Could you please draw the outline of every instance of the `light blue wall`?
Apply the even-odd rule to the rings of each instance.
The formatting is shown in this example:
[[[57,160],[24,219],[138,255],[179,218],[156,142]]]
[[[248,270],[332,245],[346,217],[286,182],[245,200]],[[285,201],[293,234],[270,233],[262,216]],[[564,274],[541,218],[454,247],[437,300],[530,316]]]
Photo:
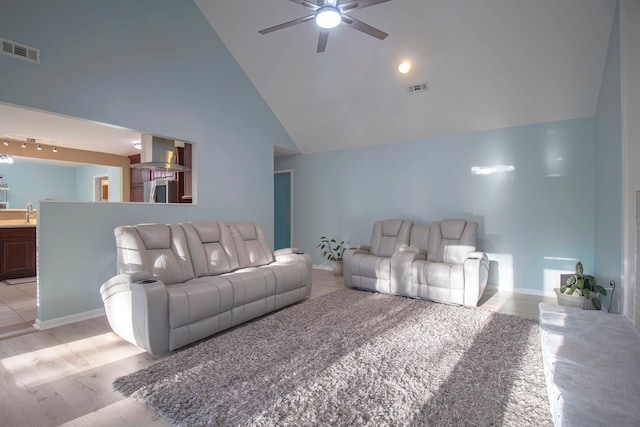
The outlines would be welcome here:
[[[94,201],[94,177],[99,176],[108,176],[109,184],[109,195],[108,200],[116,202],[121,201],[121,168],[109,166],[93,165],[84,165],[76,168],[76,200],[87,201]]]
[[[601,284],[608,285],[611,279],[618,285],[622,284],[622,155],[622,124],[620,54],[619,14],[617,10],[614,18],[595,117],[595,144],[596,154],[595,173],[597,178],[595,185],[595,253],[596,277]],[[621,286],[619,286],[612,305],[612,311],[622,312],[622,297]]]
[[[0,102],[18,105],[97,121],[140,131],[194,142],[194,183],[198,206],[152,206],[131,204],[69,203],[41,203],[38,228],[39,320],[45,321],[103,307],[98,290],[104,279],[115,272],[115,249],[113,230],[114,225],[153,221],[224,220],[254,220],[263,224],[272,242],[273,236],[273,146],[296,148],[288,135],[192,1],[179,0],[111,0],[107,2],[68,0],[45,2],[34,0],[8,0],[0,3],[0,25],[3,37],[42,49],[42,63],[37,65],[0,55],[0,67],[4,84],[0,85]]]
[[[9,208],[16,209],[25,209],[27,202],[32,202],[37,209],[36,202],[47,198],[72,201],[76,200],[75,167],[59,166],[34,162],[20,157],[14,157],[15,163],[8,165],[0,165],[0,175],[3,175],[3,181],[9,185],[8,199],[10,203]]]
[[[582,261],[587,271],[594,271],[594,120],[588,118],[568,121],[518,127],[363,148],[297,156],[278,163],[277,169],[294,169],[294,246],[313,255],[314,264],[323,264],[316,248],[320,236],[327,235],[356,244],[369,243],[373,221],[387,218],[406,218],[424,225],[443,218],[460,217],[479,222],[479,249],[487,252],[492,260],[491,283],[503,289],[534,293],[549,293],[559,285],[559,273],[573,270],[577,258]],[[486,176],[472,175],[472,166],[514,165],[515,172]]]

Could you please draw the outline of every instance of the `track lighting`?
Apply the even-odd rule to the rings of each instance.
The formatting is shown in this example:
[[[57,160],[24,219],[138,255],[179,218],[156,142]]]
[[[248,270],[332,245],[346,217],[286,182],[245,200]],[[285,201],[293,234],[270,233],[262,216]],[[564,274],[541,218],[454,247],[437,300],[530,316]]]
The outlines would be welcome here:
[[[57,147],[54,146],[52,150],[54,153],[57,153],[58,151]]]
[[[4,140],[4,145],[7,146],[11,145],[10,144],[10,141],[7,139]]]
[[[40,151],[42,150],[42,148],[41,144],[37,144],[37,150]]]
[[[21,147],[22,148],[26,148],[27,147],[26,142],[22,142]]]

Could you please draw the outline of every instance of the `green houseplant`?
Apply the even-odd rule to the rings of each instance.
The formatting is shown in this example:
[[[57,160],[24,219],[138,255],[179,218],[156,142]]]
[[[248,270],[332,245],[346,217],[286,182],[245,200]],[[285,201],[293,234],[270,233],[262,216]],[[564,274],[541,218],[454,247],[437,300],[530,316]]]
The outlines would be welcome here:
[[[585,275],[581,262],[577,262],[574,275],[570,276],[565,283],[561,284],[560,289],[556,288],[556,292],[559,304],[580,307],[586,309],[594,308],[601,311],[601,303],[599,299],[600,295],[607,295],[607,291],[601,285],[596,285],[594,276],[590,275]]]
[[[325,236],[321,236],[320,242],[317,246],[320,250],[323,257],[331,262],[334,275],[338,276],[342,275],[343,268],[342,261],[343,254],[346,249],[344,241],[338,242],[334,239],[330,239]]]

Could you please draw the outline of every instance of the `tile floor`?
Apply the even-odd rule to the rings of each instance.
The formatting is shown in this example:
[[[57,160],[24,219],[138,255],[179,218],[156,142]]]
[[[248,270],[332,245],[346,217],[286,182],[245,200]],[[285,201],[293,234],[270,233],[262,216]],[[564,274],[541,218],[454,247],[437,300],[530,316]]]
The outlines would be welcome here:
[[[32,326],[36,318],[37,312],[37,285],[35,279],[33,281],[14,285],[10,285],[0,280],[0,339],[8,337],[36,331]]]

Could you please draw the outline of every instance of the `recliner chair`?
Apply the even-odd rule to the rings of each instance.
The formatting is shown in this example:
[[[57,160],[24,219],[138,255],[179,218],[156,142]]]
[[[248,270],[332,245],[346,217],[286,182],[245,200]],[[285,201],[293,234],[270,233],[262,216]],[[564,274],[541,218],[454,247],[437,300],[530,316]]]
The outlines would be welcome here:
[[[417,297],[442,302],[472,306],[476,306],[485,289],[488,278],[489,260],[485,253],[476,251],[477,235],[478,224],[461,219],[446,219],[430,224],[428,232],[428,241],[426,259],[413,259],[411,265],[412,287]],[[420,232],[414,226],[414,232]]]
[[[412,221],[397,219],[387,219],[374,223],[370,246],[363,245],[348,249],[343,256],[344,278],[346,287],[351,287],[390,293],[392,276],[391,258],[401,247],[409,245]]]

